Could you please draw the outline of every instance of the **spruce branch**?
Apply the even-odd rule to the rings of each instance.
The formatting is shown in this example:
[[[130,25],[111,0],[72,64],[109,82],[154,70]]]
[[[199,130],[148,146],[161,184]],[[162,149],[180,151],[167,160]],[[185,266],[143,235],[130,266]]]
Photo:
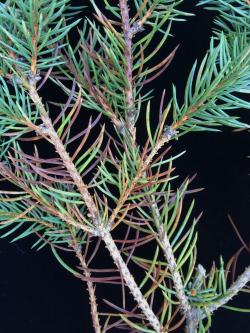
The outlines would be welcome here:
[[[121,256],[117,247],[111,236],[108,227],[104,226],[95,203],[88,190],[71,159],[66,151],[53,126],[50,119],[33,82],[29,83],[29,93],[30,97],[40,111],[41,117],[46,129],[47,134],[54,145],[65,166],[75,183],[84,200],[89,212],[93,225],[93,234],[101,237],[110,253],[110,254],[121,273],[127,285],[146,318],[155,330],[160,333],[161,325],[138,287]]]
[[[0,43],[1,86],[0,91],[0,175],[21,191],[0,191],[0,230],[7,228],[4,237],[21,230],[15,241],[35,233],[40,239],[34,246],[49,244],[59,263],[76,276],[87,282],[93,326],[96,333],[107,332],[110,328],[144,332],[166,333],[177,329],[186,321],[186,333],[207,333],[214,311],[225,305],[249,283],[250,267],[227,289],[228,265],[225,270],[222,258],[218,269],[213,265],[208,274],[199,263],[196,267],[197,249],[196,218],[189,224],[194,202],[190,204],[183,218],[183,198],[198,191],[186,189],[191,179],[186,180],[174,191],[171,180],[175,179],[173,163],[181,154],[168,157],[169,142],[188,132],[200,130],[216,130],[217,126],[225,125],[237,128],[250,128],[230,113],[232,109],[250,109],[248,101],[244,98],[249,91],[249,1],[202,0],[198,2],[220,12],[209,50],[198,67],[196,61],[190,72],[185,89],[183,106],[178,105],[176,87],[173,87],[173,97],[164,109],[165,91],[160,102],[159,121],[155,130],[151,123],[151,92],[142,95],[144,86],[159,76],[173,60],[177,48],[155,66],[145,68],[167,40],[173,22],[189,15],[176,8],[183,0],[137,0],[130,3],[136,11],[134,17],[130,17],[129,1],[121,0],[112,6],[105,0],[106,10],[116,18],[112,20],[91,0],[97,22],[86,19],[79,33],[79,40],[73,49],[67,34],[78,21],[68,24],[73,15],[68,0],[55,0],[50,9],[50,2],[11,0],[0,6],[0,30],[3,37]],[[119,314],[108,314],[105,324],[101,327],[95,294],[96,283],[113,283],[122,289],[122,307],[106,301]],[[49,76],[69,97],[66,103],[51,103],[62,109],[53,122],[49,109],[38,92],[37,83],[49,67],[41,86]],[[97,253],[100,242],[104,243],[117,269],[91,269],[90,263]],[[80,116],[82,107],[99,112],[99,116],[79,133],[72,136],[71,130]],[[144,146],[136,141],[136,122],[144,105],[147,101],[145,127],[148,138]],[[52,145],[59,157],[47,160],[40,157],[35,142],[44,139]],[[69,267],[57,253],[55,249],[74,252],[80,264],[81,274]],[[113,132],[104,124],[94,142],[89,143],[90,132],[103,116],[107,116],[114,125]],[[128,266],[131,261],[144,273],[143,281],[138,285]],[[125,284],[137,305],[131,310],[126,308]],[[112,231],[121,226],[127,230],[123,239],[113,239]],[[35,151],[30,156],[21,149],[24,141],[31,141]],[[160,43],[153,52],[146,54],[156,33],[160,35]],[[90,259],[86,259],[93,237],[100,237]],[[141,258],[135,251],[141,247],[142,254],[148,245],[155,252]],[[95,277],[95,271],[119,273],[119,276]],[[69,145],[80,140],[72,155]],[[171,324],[179,311],[182,317],[176,324]],[[117,322],[110,324],[111,318],[117,318]],[[145,29],[142,37],[137,33]],[[84,181],[89,175],[92,180]],[[67,87],[70,80],[72,88]]]
[[[123,31],[125,39],[125,49],[126,69],[125,71],[129,87],[126,93],[126,99],[128,111],[127,113],[128,117],[128,126],[133,138],[132,140],[134,145],[136,144],[135,132],[134,123],[135,125],[135,120],[133,96],[133,72],[132,39],[136,33],[142,29],[143,25],[151,15],[156,5],[157,4],[153,4],[141,19],[133,24],[133,26],[130,25],[129,10],[127,0],[120,0],[119,3],[121,14]],[[180,300],[182,310],[186,314],[191,311],[191,307],[184,292],[184,287],[179,272],[176,271],[176,265],[172,249],[165,232],[162,230],[160,231],[162,242],[162,246],[164,250],[164,254],[167,260],[170,271],[171,271],[178,299]],[[141,162],[141,166],[137,174],[127,189],[121,195],[117,206],[110,217],[110,221],[113,222],[116,216],[139,180],[144,175],[145,171],[154,157],[162,146],[172,138],[175,133],[174,129],[169,128],[158,143],[156,144],[151,153],[145,160]],[[145,6],[145,2],[144,4],[141,6]]]
[[[132,39],[137,30],[137,26],[139,31],[146,19],[151,15],[153,8],[148,11],[138,25],[134,24],[132,27],[130,26],[129,11],[127,1],[120,0],[120,6],[123,30],[125,38],[125,58],[127,61],[126,75],[129,83],[131,81],[130,88],[126,93],[128,110],[133,108],[133,101],[132,96],[133,92],[132,85],[133,80],[132,65]],[[139,170],[129,186],[124,188],[123,193],[121,193],[119,201],[110,218],[110,222],[113,222],[118,214],[121,208],[140,179],[145,176],[145,172],[154,157],[162,146],[172,138],[176,133],[174,128],[169,127],[165,131],[164,135],[154,147],[150,155],[145,160],[141,159]],[[184,288],[180,274],[176,269],[176,264],[172,249],[166,234],[162,228],[160,231],[163,250],[170,270],[172,274],[174,284],[177,294],[177,296],[180,302],[183,313],[188,316],[191,312],[191,307],[185,294]],[[134,122],[135,121],[131,117],[132,121],[129,121],[129,129]],[[136,140],[133,136],[133,144],[136,145]],[[152,206],[155,208],[156,204]]]
[[[45,127],[46,134],[47,134],[55,147],[55,148],[65,165],[65,166],[80,192],[89,211],[92,220],[94,225],[98,225],[99,216],[98,218],[99,213],[92,197],[88,191],[81,177],[78,173],[74,164],[66,151],[64,146],[58,136],[54,128],[46,110],[37,92],[35,84],[32,81],[29,85],[29,93],[30,97],[40,111],[41,116],[41,120],[42,120]]]
[[[238,93],[247,93],[249,86],[249,59],[250,51],[249,42],[244,35],[236,35],[233,41],[222,32],[217,38],[212,38],[209,51],[203,59],[197,75],[196,83],[194,79],[197,63],[195,62],[190,72],[185,91],[185,102],[182,107],[179,107],[176,95],[176,90],[173,86],[173,95],[174,121],[172,127],[180,130],[184,133],[190,130],[205,131],[203,130],[217,131],[213,127],[224,125],[239,128],[248,128],[248,125],[238,121],[237,117],[231,116],[225,111],[241,107],[249,109],[249,103],[242,98],[238,98],[233,94]]]

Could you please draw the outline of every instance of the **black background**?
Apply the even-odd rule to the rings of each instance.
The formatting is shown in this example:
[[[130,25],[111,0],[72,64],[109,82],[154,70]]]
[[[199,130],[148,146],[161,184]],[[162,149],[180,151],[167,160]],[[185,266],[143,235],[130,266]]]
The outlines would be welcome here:
[[[226,261],[234,254],[241,245],[227,218],[227,213],[231,214],[239,230],[247,243],[249,242],[250,184],[249,174],[250,168],[250,163],[246,155],[250,155],[249,132],[233,133],[231,129],[224,128],[222,133],[204,133],[190,134],[173,143],[173,150],[178,153],[186,149],[186,154],[175,163],[181,179],[198,172],[192,187],[205,187],[205,190],[196,195],[196,204],[195,213],[203,212],[203,216],[199,224],[199,240],[198,244],[199,261],[208,269],[215,259],[217,263],[221,253]],[[56,263],[48,248],[37,253],[30,250],[31,241],[27,240],[9,245],[8,240],[2,239],[0,243],[0,333],[92,333],[87,294],[83,283],[73,277]],[[161,55],[164,56],[180,43],[180,47],[172,64],[154,85],[157,105],[163,88],[170,94],[171,81],[175,83],[181,96],[188,73],[195,59],[201,60],[209,45],[209,39],[212,33],[213,15],[205,10],[195,7],[196,1],[185,1],[185,9],[196,14],[183,23],[175,23],[174,28],[175,39],[169,40]],[[214,317],[211,333],[221,333],[250,332],[250,318],[249,314],[236,313],[223,310],[219,310]],[[100,299],[108,293],[112,295],[112,287],[106,286],[99,288],[97,294]],[[250,307],[250,298],[243,296],[235,300],[234,304]],[[47,97],[61,99],[58,90],[54,89],[51,97],[52,90],[47,88],[43,93]],[[249,256],[245,253],[239,263],[239,272],[249,263]],[[250,123],[250,115],[248,110],[237,111],[246,122]],[[137,131],[144,134],[142,124]],[[102,256],[100,263],[107,259]]]

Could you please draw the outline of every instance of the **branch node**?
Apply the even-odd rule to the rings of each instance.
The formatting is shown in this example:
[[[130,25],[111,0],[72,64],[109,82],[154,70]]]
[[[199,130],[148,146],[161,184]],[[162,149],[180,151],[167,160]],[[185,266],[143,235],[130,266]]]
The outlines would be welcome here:
[[[31,72],[28,73],[27,78],[29,82],[30,85],[34,85],[43,78],[40,75],[39,71],[35,74],[34,74]]]
[[[169,142],[172,138],[177,137],[178,131],[174,130],[171,126],[166,126],[164,130],[164,134],[163,132],[164,137],[166,137]]]
[[[145,29],[141,23],[139,22],[141,21],[136,21],[130,29],[127,37],[131,39],[138,33],[141,32],[143,32]]]

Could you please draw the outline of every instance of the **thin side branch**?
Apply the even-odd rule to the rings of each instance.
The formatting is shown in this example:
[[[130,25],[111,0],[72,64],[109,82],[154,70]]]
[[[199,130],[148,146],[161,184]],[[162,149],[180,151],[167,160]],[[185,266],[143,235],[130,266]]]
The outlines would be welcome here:
[[[1,162],[0,163],[0,174],[4,176],[7,179],[14,184],[19,184],[17,185],[21,188],[28,194],[33,198],[35,204],[39,203],[41,208],[64,221],[69,225],[84,231],[84,232],[91,233],[94,231],[91,228],[86,225],[81,224],[70,217],[70,215],[60,213],[60,212],[51,206],[46,205],[30,188],[21,183],[17,177]],[[31,205],[32,204],[32,200],[29,200]],[[44,226],[44,221],[43,224]]]
[[[85,277],[89,278],[87,281],[87,287],[89,295],[89,301],[91,309],[91,313],[92,321],[95,332],[96,333],[100,333],[102,332],[98,314],[97,303],[95,293],[95,287],[93,283],[90,279],[91,275],[89,271],[87,266],[86,261],[82,253],[81,248],[77,242],[77,240],[73,237],[73,233],[71,231],[71,234],[73,238],[72,246],[79,261],[83,270]]]
[[[172,247],[165,231],[161,225],[160,230],[161,228],[160,233],[162,246],[164,255],[167,261],[169,270],[170,270],[175,289],[176,291],[177,297],[179,300],[182,312],[187,316],[189,315],[192,309],[190,305],[187,297],[185,294],[184,290],[184,286],[182,282],[181,276],[177,269],[177,266]]]
[[[117,216],[120,211],[121,208],[127,199],[134,188],[138,183],[139,180],[145,175],[145,171],[152,161],[155,156],[162,147],[171,139],[171,135],[163,135],[160,139],[155,145],[150,153],[145,159],[144,162],[141,158],[141,164],[139,170],[138,170],[136,175],[132,181],[129,187],[124,188],[116,207],[115,208],[112,213],[110,219],[110,223],[113,223]],[[136,146],[136,141],[135,144]]]
[[[135,142],[136,129],[135,128],[135,121],[136,113],[133,94],[133,68],[132,45],[132,39],[133,35],[132,30],[130,25],[129,10],[128,4],[127,0],[120,0],[119,2],[122,20],[122,25],[125,42],[124,51],[126,62],[125,73],[127,80],[126,98],[127,110],[127,116],[128,128],[132,136],[132,141]]]
[[[244,288],[250,281],[250,266],[248,266],[245,270],[230,287],[227,291],[227,296],[223,298],[217,303],[208,307],[209,312],[212,313],[218,309],[219,308],[226,304]]]

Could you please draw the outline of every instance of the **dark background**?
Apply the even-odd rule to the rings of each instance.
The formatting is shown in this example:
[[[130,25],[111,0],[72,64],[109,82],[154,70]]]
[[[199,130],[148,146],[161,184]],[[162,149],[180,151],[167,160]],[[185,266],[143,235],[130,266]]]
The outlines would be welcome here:
[[[250,155],[249,136],[248,132],[233,133],[231,129],[224,128],[222,133],[204,133],[190,134],[173,143],[173,148],[176,153],[186,150],[186,154],[176,162],[178,173],[182,179],[197,172],[198,174],[193,184],[194,187],[205,187],[205,190],[196,195],[196,204],[195,213],[204,212],[199,225],[199,240],[198,244],[199,260],[208,270],[214,259],[217,263],[221,253],[226,261],[234,254],[241,245],[227,218],[227,213],[231,214],[239,230],[248,244],[249,234],[250,180],[248,175],[250,170],[250,163],[246,155]],[[0,262],[1,266],[0,285],[0,333],[92,333],[87,294],[83,283],[73,277],[60,266],[47,248],[37,253],[30,250],[31,240],[20,241],[16,244],[9,244],[7,239],[1,239],[0,244]],[[161,55],[164,56],[180,43],[180,47],[171,66],[157,81],[154,85],[156,89],[155,95],[157,102],[163,88],[167,88],[167,95],[172,82],[176,83],[180,96],[183,90],[189,70],[196,58],[201,59],[208,47],[212,29],[213,14],[194,6],[196,1],[186,1],[184,6],[187,10],[196,14],[183,23],[176,23],[174,27],[175,39],[169,40]],[[219,310],[214,317],[211,333],[223,333],[250,332],[250,314],[245,314]],[[250,307],[249,297],[240,296],[233,304],[245,307]],[[239,271],[243,271],[244,267],[249,263],[249,255],[244,254],[239,262]],[[104,286],[99,288],[97,294],[100,299],[107,292],[112,293],[110,287]],[[241,110],[237,111],[246,122],[250,123],[250,115],[248,111]],[[45,95],[51,96],[51,90],[46,90]],[[58,92],[55,88],[54,95],[58,100]],[[143,131],[143,126],[137,132]]]

